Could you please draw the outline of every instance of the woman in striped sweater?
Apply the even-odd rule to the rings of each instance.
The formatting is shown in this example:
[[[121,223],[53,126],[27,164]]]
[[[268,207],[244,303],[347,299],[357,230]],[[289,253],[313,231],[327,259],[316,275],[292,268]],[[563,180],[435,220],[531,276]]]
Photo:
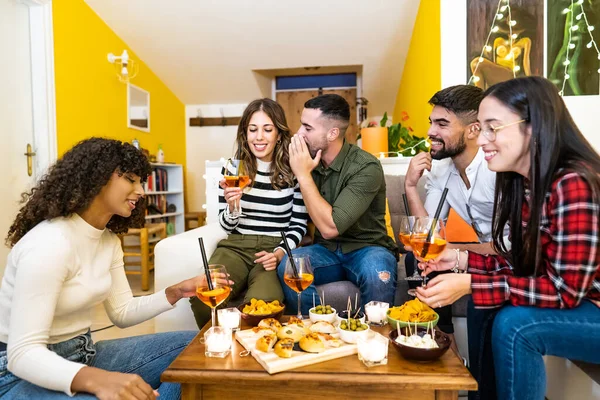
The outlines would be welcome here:
[[[291,135],[282,107],[273,100],[265,98],[252,101],[243,113],[238,129],[236,140],[236,158],[245,162],[251,182],[244,192],[238,187],[228,188],[223,179],[220,183],[219,198],[219,223],[229,234],[228,238],[221,241],[208,263],[224,265],[234,282],[230,299],[235,298],[247,288],[243,302],[248,302],[252,298],[283,301],[283,293],[276,272],[276,267],[284,256],[283,243],[280,232],[285,231],[287,242],[291,249],[295,248],[306,233],[308,216],[298,184],[290,169],[288,149],[291,139]],[[195,297],[190,300],[197,324],[201,329],[210,318],[210,309]],[[235,216],[233,212],[241,204],[244,216]]]

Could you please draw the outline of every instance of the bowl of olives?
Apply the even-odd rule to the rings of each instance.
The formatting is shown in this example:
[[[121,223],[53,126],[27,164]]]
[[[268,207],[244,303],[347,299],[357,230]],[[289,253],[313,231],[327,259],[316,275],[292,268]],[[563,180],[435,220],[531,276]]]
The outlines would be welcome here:
[[[351,318],[359,319],[361,323],[365,324],[365,314],[361,311],[358,312],[358,313],[354,310],[350,310],[350,318],[353,319]],[[339,312],[338,311],[337,322],[340,323],[344,320],[348,319],[348,310],[344,310]]]
[[[329,305],[319,305],[314,307],[309,310],[309,314],[310,320],[314,323],[321,321],[325,321],[334,324],[336,321],[336,310]]]
[[[354,344],[356,343],[359,337],[366,337],[370,335],[370,329],[368,325],[358,319],[351,319],[341,320],[338,327],[338,331],[340,335],[340,339],[347,343]]]

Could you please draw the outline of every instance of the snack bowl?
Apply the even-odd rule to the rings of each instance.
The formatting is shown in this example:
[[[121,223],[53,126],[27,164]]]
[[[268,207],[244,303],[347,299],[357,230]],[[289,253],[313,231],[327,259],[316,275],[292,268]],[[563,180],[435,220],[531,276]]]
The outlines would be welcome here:
[[[345,310],[341,311],[340,311],[336,314],[337,316],[337,324],[341,323],[342,320],[347,320],[348,316],[348,312]],[[360,311],[357,316],[357,317],[361,322],[361,323],[365,324],[365,320],[366,321],[364,312]],[[354,318],[355,313],[351,311],[350,318]]]
[[[318,307],[314,307],[309,310],[309,315],[311,322],[325,321],[334,324],[337,322],[337,316],[336,309],[332,308],[331,309],[332,313],[326,314],[319,314],[314,311]]]
[[[419,348],[406,345],[397,342],[398,330],[394,328],[388,335],[393,346],[403,358],[414,361],[429,362],[434,361],[440,358],[449,349],[451,342],[450,336],[436,329],[435,332],[435,341],[439,348]],[[408,336],[412,333],[414,333],[414,327],[410,332],[407,326],[400,329],[402,335]],[[417,327],[417,335],[422,336],[428,332],[427,328]]]
[[[436,312],[435,319],[431,321],[425,322],[412,322],[395,319],[390,316],[390,309],[387,313],[387,319],[389,324],[392,329],[397,329],[398,324],[402,328],[407,327],[409,324],[412,329],[416,326],[422,328],[426,328],[429,326],[435,327],[439,320],[439,316]]]
[[[338,331],[341,340],[347,343],[352,344],[356,344],[360,337],[365,338],[369,337],[371,333],[370,329],[368,325],[362,322],[362,326],[367,327],[363,330],[357,331],[342,329],[340,324],[338,327]]]
[[[273,318],[279,321],[285,310],[285,305],[281,304],[282,308],[279,310],[271,313],[265,314],[252,314],[244,313],[243,310],[245,306],[250,305],[250,302],[239,305],[237,308],[241,313],[241,317],[245,322],[251,326],[257,326],[261,320],[268,318]]]

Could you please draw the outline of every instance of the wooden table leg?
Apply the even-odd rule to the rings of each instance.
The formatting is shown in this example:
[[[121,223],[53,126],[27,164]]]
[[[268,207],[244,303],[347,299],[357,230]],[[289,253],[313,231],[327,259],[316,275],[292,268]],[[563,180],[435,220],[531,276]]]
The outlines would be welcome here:
[[[458,391],[446,390],[436,390],[436,395],[435,399],[438,400],[457,400],[458,398]]]
[[[191,400],[202,399],[202,390],[201,385],[190,383],[181,384],[181,400]]]

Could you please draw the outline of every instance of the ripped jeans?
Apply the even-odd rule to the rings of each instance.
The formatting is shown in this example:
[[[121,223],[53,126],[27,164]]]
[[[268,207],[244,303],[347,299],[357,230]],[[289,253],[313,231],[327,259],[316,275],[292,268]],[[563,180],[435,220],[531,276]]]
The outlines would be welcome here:
[[[101,341],[93,343],[89,332],[60,343],[47,345],[49,349],[67,360],[110,371],[137,374],[160,393],[160,400],[174,400],[180,398],[180,385],[172,383],[161,383],[160,375],[195,336],[197,332],[189,331],[179,331],[137,336],[127,338]],[[46,389],[20,379],[7,370],[7,360],[6,351],[0,351],[0,398],[9,400],[16,399],[56,400],[61,399],[72,399],[67,394]],[[94,395],[86,393],[78,393],[72,398],[80,400],[97,399]]]
[[[315,277],[313,284],[302,292],[302,314],[307,316],[313,303],[313,294],[317,295],[316,285],[320,285],[343,280],[347,280],[353,283],[361,290],[361,306],[373,300],[387,302],[392,306],[396,289],[397,261],[393,253],[381,246],[369,246],[344,254],[339,246],[334,253],[321,245],[317,244],[292,250],[293,256],[309,256]],[[291,314],[297,310],[297,294],[284,283],[283,279],[287,256],[282,259],[277,269],[278,275],[284,291],[286,308]]]

